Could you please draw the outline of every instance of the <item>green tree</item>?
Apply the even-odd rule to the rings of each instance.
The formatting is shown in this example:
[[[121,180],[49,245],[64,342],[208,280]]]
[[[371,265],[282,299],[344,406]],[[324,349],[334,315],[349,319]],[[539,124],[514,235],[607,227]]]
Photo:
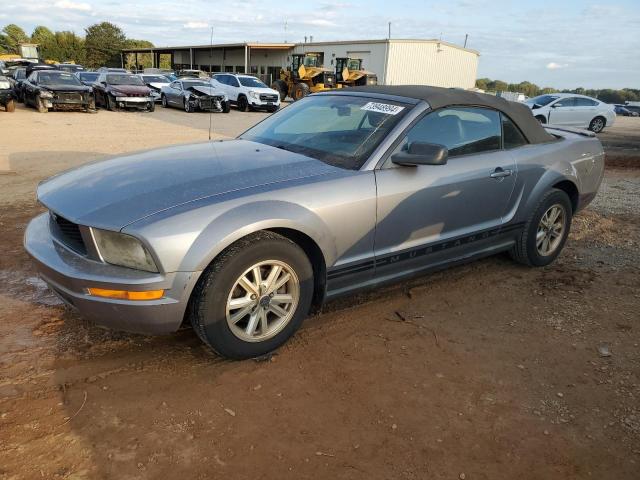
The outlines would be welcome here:
[[[476,88],[484,90],[488,90],[488,83],[491,82],[491,79],[487,78],[476,79]]]
[[[125,58],[125,67],[133,70],[140,69],[149,68],[153,66],[152,53],[138,53],[138,66],[135,65],[135,54],[127,54]],[[155,47],[153,43],[145,40],[127,39],[124,48],[150,48]]]
[[[67,62],[72,61],[83,65],[86,59],[84,41],[84,40],[73,32],[69,31],[55,32],[55,41],[57,50],[55,60],[62,62]]]
[[[14,24],[10,24],[5,26],[0,34],[0,48],[5,52],[15,54],[20,54],[19,44],[29,42],[29,38],[21,27]]]
[[[37,44],[38,44],[40,57],[44,59],[54,59],[56,51],[56,42],[54,33],[48,28],[44,26],[37,26],[34,30],[31,36],[31,42]]]
[[[113,24],[108,22],[104,22],[90,26],[85,29],[86,35],[85,39],[86,61],[86,65],[93,68],[104,66],[120,66],[120,54],[126,43],[126,37],[124,33],[120,28]]]

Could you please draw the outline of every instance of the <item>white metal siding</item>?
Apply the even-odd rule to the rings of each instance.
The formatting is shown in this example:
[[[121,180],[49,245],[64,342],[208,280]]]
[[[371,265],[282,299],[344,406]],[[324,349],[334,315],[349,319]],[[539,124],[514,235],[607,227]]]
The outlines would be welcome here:
[[[428,42],[396,41],[390,40],[388,60],[385,84],[389,85],[412,84],[462,88],[467,89],[474,88],[477,74],[478,57],[476,53],[437,42]]]

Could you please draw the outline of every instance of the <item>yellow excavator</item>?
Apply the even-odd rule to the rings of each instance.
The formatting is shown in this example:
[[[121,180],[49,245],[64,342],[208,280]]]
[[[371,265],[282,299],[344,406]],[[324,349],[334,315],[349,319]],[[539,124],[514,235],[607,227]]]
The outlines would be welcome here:
[[[285,69],[281,69],[279,78],[272,83],[271,87],[279,92],[282,102],[289,94],[295,102],[309,94],[336,88],[336,77],[335,72],[323,66],[323,53],[305,53],[303,54],[293,54],[291,66]]]
[[[354,86],[377,85],[377,75],[374,73],[363,69],[363,60],[359,59],[344,57],[337,57],[335,63],[336,67],[335,70],[337,82],[339,86],[347,87]]]

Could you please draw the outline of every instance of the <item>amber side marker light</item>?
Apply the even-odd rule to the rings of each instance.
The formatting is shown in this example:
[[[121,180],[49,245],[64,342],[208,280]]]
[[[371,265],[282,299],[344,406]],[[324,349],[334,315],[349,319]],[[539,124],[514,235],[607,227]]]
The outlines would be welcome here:
[[[88,293],[93,296],[116,299],[127,300],[154,300],[162,298],[164,294],[164,290],[136,291],[131,291],[115,290],[95,288],[88,288]]]

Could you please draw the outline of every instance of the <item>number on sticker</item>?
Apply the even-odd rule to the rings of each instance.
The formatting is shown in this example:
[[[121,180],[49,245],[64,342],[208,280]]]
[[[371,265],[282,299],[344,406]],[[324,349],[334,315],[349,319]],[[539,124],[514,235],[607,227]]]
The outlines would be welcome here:
[[[400,106],[382,103],[373,102],[369,102],[360,108],[363,110],[371,111],[391,115],[396,115],[402,111],[405,107]]]

